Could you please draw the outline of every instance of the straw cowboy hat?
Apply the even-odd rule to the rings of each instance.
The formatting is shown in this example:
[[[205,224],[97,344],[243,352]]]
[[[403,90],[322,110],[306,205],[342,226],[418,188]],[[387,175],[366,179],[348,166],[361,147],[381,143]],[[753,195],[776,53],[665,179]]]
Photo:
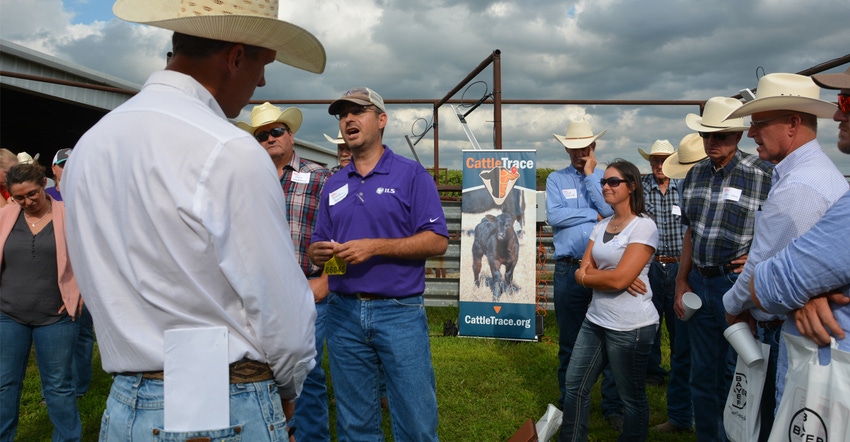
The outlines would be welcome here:
[[[18,163],[21,164],[32,164],[37,161],[40,155],[38,152],[35,156],[35,157],[30,156],[27,152],[21,152],[17,154]]]
[[[340,145],[341,144],[345,144],[345,142],[341,134],[341,132],[338,132],[338,135],[336,139],[332,138],[326,134],[323,134],[328,141],[334,144]]]
[[[117,0],[113,7],[113,12],[117,17],[127,21],[145,24],[189,35],[230,42],[252,45],[276,51],[276,59],[281,62],[311,72],[320,73],[324,71],[326,60],[325,50],[319,41],[307,31],[293,24],[278,19],[278,0]]]
[[[699,132],[735,132],[748,130],[748,126],[744,123],[743,118],[726,119],[729,114],[742,106],[742,104],[739,100],[728,97],[714,97],[706,101],[702,116],[692,113],[686,115],[686,125],[692,130]]]
[[[285,124],[290,130],[294,136],[302,124],[302,113],[298,108],[292,107],[286,109],[282,111],[276,106],[266,102],[261,105],[253,107],[251,114],[251,120],[250,124],[243,122],[237,122],[237,126],[253,135],[258,128],[271,123],[278,122]]]
[[[820,89],[810,77],[796,74],[780,73],[766,74],[759,80],[755,100],[746,103],[730,114],[728,118],[742,117],[756,113],[777,110],[790,110],[814,115],[821,118],[832,118],[837,108],[835,104],[820,99]]]
[[[649,160],[651,155],[670,155],[674,153],[675,149],[672,145],[668,140],[656,140],[652,145],[650,149],[649,153],[645,152],[642,148],[638,148],[639,153],[643,156],[644,159]]]
[[[850,90],[850,68],[849,68],[842,73],[818,74],[812,76],[812,80],[819,86],[823,88],[829,89]]]
[[[679,144],[678,150],[668,157],[664,162],[662,166],[662,171],[664,175],[672,179],[680,179],[685,178],[689,170],[698,162],[707,157],[702,139],[698,133],[692,133],[685,136]]]
[[[594,135],[589,123],[583,120],[571,121],[567,127],[565,136],[561,136],[556,134],[552,135],[567,148],[570,149],[583,149],[591,144],[607,132],[604,130],[598,134]]]

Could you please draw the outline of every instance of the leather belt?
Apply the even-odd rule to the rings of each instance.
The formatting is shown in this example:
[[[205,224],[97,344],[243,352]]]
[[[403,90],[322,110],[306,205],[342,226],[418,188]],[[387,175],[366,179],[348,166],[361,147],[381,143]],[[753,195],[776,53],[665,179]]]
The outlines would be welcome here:
[[[580,265],[581,263],[581,259],[576,259],[572,257],[564,257],[562,258],[558,258],[557,261],[560,262],[564,262],[570,265]]]
[[[760,327],[764,329],[770,330],[774,330],[782,327],[784,323],[784,320],[774,320],[770,321],[758,321],[757,324]]]
[[[655,255],[654,259],[655,261],[660,263],[667,264],[675,263],[679,262],[679,256],[671,256],[659,255]]]
[[[370,301],[375,300],[388,299],[388,297],[383,296],[375,294],[363,292],[355,292],[357,293],[343,294],[341,295],[345,296],[354,297],[362,301]]]
[[[268,363],[262,363],[250,360],[243,360],[229,364],[230,384],[248,383],[265,381],[274,379],[273,373]],[[153,371],[151,372],[129,372],[117,373],[117,375],[135,376],[140,375],[143,379],[156,380],[164,380],[164,371]]]
[[[718,266],[705,266],[707,267],[694,266],[697,272],[703,277],[707,278],[720,276],[724,275],[728,273],[737,266],[734,264],[729,263]]]

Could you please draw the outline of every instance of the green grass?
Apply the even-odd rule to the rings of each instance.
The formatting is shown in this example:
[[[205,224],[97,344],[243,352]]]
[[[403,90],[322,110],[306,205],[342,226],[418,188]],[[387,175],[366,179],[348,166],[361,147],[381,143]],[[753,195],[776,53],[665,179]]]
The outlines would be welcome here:
[[[472,442],[507,441],[526,419],[539,420],[549,403],[556,403],[559,393],[556,377],[557,365],[557,329],[552,311],[545,318],[545,336],[542,342],[535,343],[467,338],[443,337],[443,323],[448,320],[457,321],[458,309],[451,307],[427,308],[432,337],[431,344],[436,379],[440,421],[438,432],[441,440],[449,442]],[[16,441],[49,441],[53,430],[45,408],[41,403],[40,385],[35,360],[31,357],[21,403],[20,422]],[[100,420],[112,380],[100,368],[100,359],[95,350],[95,370],[91,390],[79,401],[85,441],[97,441]],[[598,382],[593,392],[590,426],[590,441],[615,441],[618,434],[609,428],[601,414]],[[650,426],[666,421],[665,387],[648,386],[651,417]],[[649,441],[696,441],[694,434],[663,436],[650,432]],[[384,426],[388,441],[392,440],[388,415],[384,412]],[[663,354],[664,364],[669,368],[669,352]],[[332,423],[335,410],[333,399],[330,405]],[[332,439],[335,440],[335,429],[331,423]],[[333,398],[332,385],[328,395]]]

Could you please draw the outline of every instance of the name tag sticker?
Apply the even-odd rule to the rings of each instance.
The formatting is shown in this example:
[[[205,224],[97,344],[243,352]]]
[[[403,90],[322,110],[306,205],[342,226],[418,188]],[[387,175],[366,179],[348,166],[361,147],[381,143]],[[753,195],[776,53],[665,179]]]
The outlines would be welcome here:
[[[577,190],[575,189],[562,189],[563,196],[567,199],[576,199],[577,197]]]
[[[344,199],[348,193],[348,184],[345,185],[330,193],[329,198],[329,206],[333,206]]]
[[[293,172],[291,176],[291,181],[296,183],[300,183],[304,184],[309,183],[311,174],[308,172]]]
[[[681,216],[682,214],[681,208],[677,205],[673,205],[671,211],[672,215],[677,216]]]
[[[739,201],[743,190],[739,189],[730,187],[724,187],[722,194],[722,199],[724,200]]]

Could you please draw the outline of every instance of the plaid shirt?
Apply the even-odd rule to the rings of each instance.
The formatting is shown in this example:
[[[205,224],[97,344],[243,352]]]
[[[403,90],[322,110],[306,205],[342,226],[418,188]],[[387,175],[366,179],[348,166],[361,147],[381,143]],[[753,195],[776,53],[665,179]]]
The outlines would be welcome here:
[[[681,220],[681,196],[679,190],[681,186],[681,180],[670,179],[666,193],[663,195],[652,173],[642,177],[643,192],[647,211],[655,222],[659,233],[659,240],[655,255],[680,257],[684,230]],[[678,211],[674,215],[674,207],[679,207]]]
[[[682,199],[683,203],[683,224],[690,228],[693,247],[692,256],[693,263],[698,266],[717,266],[725,264],[748,253],[752,241],[755,213],[760,209],[770,190],[772,171],[772,165],[750,154],[739,151],[722,169],[716,171],[710,159],[701,160],[689,172],[683,183]]]
[[[280,181],[284,191],[289,225],[297,259],[303,271],[306,276],[315,276],[321,273],[322,268],[314,265],[310,262],[307,253],[319,206],[322,188],[325,182],[332,174],[329,170],[318,164],[310,161],[301,159],[294,151],[293,156],[289,164],[285,165]]]

